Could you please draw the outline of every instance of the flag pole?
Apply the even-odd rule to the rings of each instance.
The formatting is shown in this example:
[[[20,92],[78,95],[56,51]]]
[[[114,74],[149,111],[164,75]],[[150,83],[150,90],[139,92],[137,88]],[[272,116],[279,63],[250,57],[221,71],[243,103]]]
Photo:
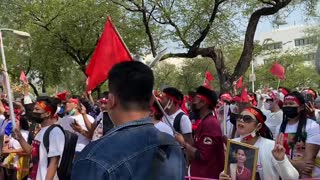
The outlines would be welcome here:
[[[174,133],[175,135],[177,133],[174,128],[172,124],[170,122],[162,106],[156,97],[155,93],[154,95],[154,90],[152,93],[156,103],[159,107],[165,118],[164,119],[166,122],[170,127]]]
[[[110,16],[107,17],[108,21],[110,21],[111,24],[113,28],[117,34],[121,41],[121,42],[127,51],[131,58],[132,59],[133,59],[131,55],[130,51],[124,42],[123,39],[117,29],[114,25],[112,21]]]
[[[278,83],[277,88],[278,90],[280,86],[280,79],[278,79]]]

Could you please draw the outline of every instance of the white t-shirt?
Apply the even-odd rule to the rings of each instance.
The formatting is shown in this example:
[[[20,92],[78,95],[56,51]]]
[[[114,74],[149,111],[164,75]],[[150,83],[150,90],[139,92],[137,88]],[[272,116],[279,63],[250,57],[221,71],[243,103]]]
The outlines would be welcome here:
[[[80,113],[79,115],[73,116],[67,116],[65,117],[59,122],[61,126],[62,126],[64,130],[67,130],[76,134],[77,134],[78,138],[76,146],[76,152],[80,152],[84,149],[86,145],[90,143],[90,139],[89,139],[81,134],[77,132],[74,131],[70,125],[71,124],[75,121],[85,130],[88,131],[88,129],[86,128],[84,120],[82,115]],[[94,118],[92,116],[88,115],[87,116],[89,121],[92,123],[94,122]]]
[[[317,124],[315,120],[307,119],[306,129],[305,130],[307,135],[306,142],[306,143],[320,145],[320,128],[319,124]],[[298,160],[302,158],[305,150],[305,143],[299,143],[299,142],[295,144],[293,149],[288,150],[286,151],[291,153],[287,154],[289,159]],[[289,140],[289,143],[284,144],[285,147],[293,147],[289,144],[294,140],[294,136],[296,133],[298,125],[298,121],[297,123],[291,125],[287,124],[285,132],[284,137]],[[315,177],[319,177],[320,175],[320,167],[315,166],[314,169],[313,176]],[[279,133],[280,126],[278,126],[279,127],[277,129]]]
[[[273,135],[273,138],[276,139],[276,134],[278,134],[277,127],[281,125],[283,118],[283,111],[281,110],[277,112],[273,112],[269,111],[270,112],[266,113],[265,114],[267,118],[265,122],[266,126],[269,128]]]
[[[56,127],[52,129],[49,135],[49,150],[48,154],[47,151],[43,143],[44,135],[49,126],[47,127],[41,128],[41,129],[35,137],[32,144],[33,148],[32,151],[32,155],[34,156],[38,156],[39,158],[38,167],[35,173],[36,179],[39,180],[45,180],[46,174],[47,174],[48,162],[48,158],[53,157],[60,156],[60,161],[62,156],[64,148],[65,143],[65,139],[64,134],[61,130],[60,128]],[[54,180],[59,180],[56,173]],[[34,167],[38,164],[33,164]]]
[[[168,134],[172,136],[174,136],[172,129],[166,124],[160,121],[157,123],[153,125],[160,131]]]
[[[188,116],[187,115],[183,115],[181,118],[180,124],[180,128],[183,135],[184,134],[192,133],[192,125],[190,120]],[[171,115],[165,115],[168,119],[172,126],[173,126],[175,117],[181,112],[183,112],[180,108],[178,111]],[[167,121],[165,117],[163,117],[162,120],[162,122],[164,122],[168,125],[170,124],[167,124]]]
[[[18,150],[16,149],[20,149],[22,148],[20,144],[17,140],[12,137],[10,137],[9,143],[9,147],[11,147],[13,149]],[[25,130],[21,130],[22,137],[26,140],[24,141],[27,141],[29,133],[29,131]]]
[[[92,141],[95,141],[99,139],[103,136],[103,112],[99,112],[101,113],[97,116],[95,123],[96,123],[100,122],[99,123],[94,131],[92,138]]]

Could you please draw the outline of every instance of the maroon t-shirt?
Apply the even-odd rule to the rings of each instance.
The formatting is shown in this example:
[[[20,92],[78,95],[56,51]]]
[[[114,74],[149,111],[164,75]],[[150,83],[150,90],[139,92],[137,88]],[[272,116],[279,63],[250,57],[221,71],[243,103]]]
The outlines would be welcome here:
[[[197,177],[201,177],[217,179],[219,178],[219,174],[223,171],[224,167],[224,153],[223,138],[221,129],[220,125],[215,116],[210,115],[203,119],[195,133],[194,138],[195,146],[199,152],[199,156],[191,162],[191,176]]]

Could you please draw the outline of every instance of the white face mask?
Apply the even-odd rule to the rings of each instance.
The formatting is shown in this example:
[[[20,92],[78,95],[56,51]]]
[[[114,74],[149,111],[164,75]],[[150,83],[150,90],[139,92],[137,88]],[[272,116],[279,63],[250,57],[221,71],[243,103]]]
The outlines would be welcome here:
[[[248,141],[252,139],[256,136],[256,130],[255,128],[252,132],[244,135],[240,135],[241,142],[242,141]]]
[[[266,110],[270,110],[271,105],[269,104],[271,103],[266,102],[264,103],[264,107]]]
[[[164,110],[169,109],[172,107],[173,103],[174,102],[170,99],[164,108]]]

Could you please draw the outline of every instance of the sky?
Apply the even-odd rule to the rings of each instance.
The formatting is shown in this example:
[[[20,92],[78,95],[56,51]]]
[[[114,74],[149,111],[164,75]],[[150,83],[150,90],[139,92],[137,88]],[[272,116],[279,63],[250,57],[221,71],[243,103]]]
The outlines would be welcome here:
[[[303,13],[301,9],[297,9],[288,15],[289,16],[285,19],[287,23],[288,24],[281,26],[280,27],[280,28],[284,27],[303,26],[307,26],[314,25],[318,24],[315,19],[306,19],[306,17],[304,13]],[[265,18],[261,19],[258,25],[255,38],[259,38],[260,35],[265,32],[269,32],[275,29],[272,27],[271,18]],[[318,8],[316,9],[320,9],[320,4],[318,4]]]

